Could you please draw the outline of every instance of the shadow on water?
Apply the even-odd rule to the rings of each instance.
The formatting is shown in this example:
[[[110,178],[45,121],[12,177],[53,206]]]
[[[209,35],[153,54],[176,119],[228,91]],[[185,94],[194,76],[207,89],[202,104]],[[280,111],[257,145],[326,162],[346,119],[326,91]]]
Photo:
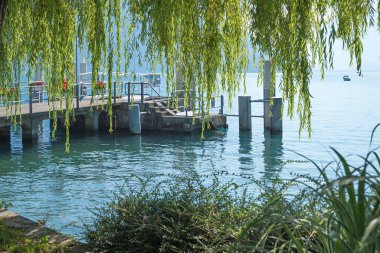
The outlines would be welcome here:
[[[264,132],[263,153],[262,155],[264,164],[264,170],[263,179],[272,179],[278,177],[283,167],[283,163],[282,159],[284,154],[283,148],[282,133],[276,134],[272,134],[267,131]]]

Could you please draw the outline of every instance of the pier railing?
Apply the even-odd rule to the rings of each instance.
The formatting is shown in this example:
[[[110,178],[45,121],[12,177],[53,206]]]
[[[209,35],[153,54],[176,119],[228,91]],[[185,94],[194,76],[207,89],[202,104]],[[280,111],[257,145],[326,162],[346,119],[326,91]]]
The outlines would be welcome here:
[[[167,97],[161,95],[159,90],[148,82],[120,81],[113,81],[110,86],[107,80],[96,83],[94,87],[91,82],[82,81],[81,83],[64,86],[54,86],[55,89],[63,88],[63,92],[74,92],[73,100],[75,109],[80,109],[82,101],[96,101],[105,100],[112,96],[112,103],[116,104],[119,98],[122,102],[135,103],[139,103],[143,104],[145,99],[149,97],[156,99],[167,99]],[[29,113],[33,115],[33,105],[47,103],[49,106],[51,102],[61,101],[65,99],[53,97],[49,91],[52,87],[41,81],[34,81],[32,82],[24,82],[12,83],[6,92],[13,92],[15,95],[9,96],[7,101],[4,100],[5,91],[0,92],[0,106],[8,106],[29,104]],[[205,101],[205,97],[193,97],[189,97],[189,105],[185,106],[184,90],[177,90],[177,104],[176,108],[188,115],[188,110],[199,111],[199,105]],[[213,96],[209,106],[210,110],[219,110],[218,113],[223,114],[224,100],[223,95],[219,96]],[[112,92],[109,89],[111,86]]]
[[[192,90],[188,91],[184,90],[176,90],[174,97],[172,95],[171,99],[177,101],[177,108],[185,112],[186,116],[188,116],[188,113],[189,109],[196,113],[198,111],[202,108],[198,105],[202,105],[206,101],[206,97],[192,96],[191,96],[187,98],[188,102],[188,105],[185,105],[185,101],[186,99],[184,94],[187,92],[190,94],[196,93],[196,90]],[[222,95],[216,95],[212,96],[208,106],[210,110],[215,112],[216,109],[219,114],[224,114],[224,96]]]
[[[112,93],[110,92],[108,82],[105,81],[99,86],[92,87],[91,82],[82,82],[75,84],[60,87],[55,85],[54,89],[62,89],[62,92],[74,92],[74,96],[71,97],[75,100],[75,107],[78,109],[83,100],[91,100],[91,97],[96,100],[100,100],[107,99],[111,95],[115,105],[118,99],[127,98],[129,103],[134,102],[139,99],[141,104],[146,97],[153,96],[160,97],[160,93],[148,83],[144,82],[126,82],[122,81],[118,82],[114,81],[111,85]],[[40,104],[45,103],[49,104],[54,101],[62,100],[62,98],[53,97],[51,92],[49,90],[50,86],[41,81],[37,81],[33,82],[23,82],[13,83],[5,89],[0,89],[0,107],[18,105],[29,104],[29,113],[33,113],[33,104]],[[7,94],[8,100],[4,99]]]

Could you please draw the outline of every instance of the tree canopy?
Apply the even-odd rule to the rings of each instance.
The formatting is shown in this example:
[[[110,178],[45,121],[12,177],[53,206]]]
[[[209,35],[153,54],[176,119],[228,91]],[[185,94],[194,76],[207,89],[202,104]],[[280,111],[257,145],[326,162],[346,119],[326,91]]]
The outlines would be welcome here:
[[[2,0],[0,6],[0,87],[7,90],[25,74],[31,79],[32,72],[40,61],[50,97],[62,99],[66,104],[66,128],[68,132],[70,116],[73,112],[72,98],[74,94],[74,89],[58,90],[54,84],[64,82],[75,83],[75,45],[78,37],[79,46],[88,50],[92,67],[92,86],[96,85],[98,78],[97,72],[102,70],[108,73],[126,71],[134,50],[138,50],[139,45],[143,45],[147,48],[145,58],[153,69],[159,63],[167,77],[168,92],[176,92],[175,73],[179,68],[182,72],[187,98],[194,95],[190,91],[196,88],[198,97],[206,97],[200,101],[200,112],[204,118],[208,115],[212,96],[215,91],[227,92],[230,98],[235,95],[245,77],[245,73],[250,60],[256,53],[271,60],[272,88],[275,84],[276,71],[282,70],[281,87],[284,99],[288,104],[288,113],[291,117],[296,111],[300,118],[300,130],[305,129],[311,130],[311,110],[309,86],[313,68],[319,67],[322,73],[333,66],[333,44],[338,39],[342,39],[344,49],[349,51],[352,63],[356,64],[359,75],[361,71],[361,57],[363,49],[362,39],[369,27],[376,25],[380,28],[380,3],[376,0],[192,0]],[[6,109],[15,122],[19,121],[17,106]],[[111,95],[107,109],[112,118]],[[111,85],[112,77],[107,83],[112,93]],[[248,52],[249,43],[255,52]],[[11,99],[10,94],[5,94],[5,100]]]

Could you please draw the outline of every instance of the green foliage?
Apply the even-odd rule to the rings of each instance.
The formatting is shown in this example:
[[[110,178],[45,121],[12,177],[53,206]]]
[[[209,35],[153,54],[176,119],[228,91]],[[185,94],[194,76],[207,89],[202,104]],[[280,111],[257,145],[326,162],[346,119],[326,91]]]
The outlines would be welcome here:
[[[65,124],[68,138],[70,116],[74,113],[73,104],[75,76],[74,59],[76,38],[78,37],[80,47],[87,50],[90,58],[93,72],[91,87],[95,88],[99,78],[97,73],[101,70],[109,74],[108,86],[109,90],[107,108],[112,129],[111,83],[114,81],[111,74],[116,64],[116,72],[121,73],[122,56],[125,61],[125,72],[128,67],[131,56],[143,44],[147,47],[146,58],[153,68],[159,63],[163,66],[168,81],[167,90],[173,105],[178,105],[175,81],[175,72],[181,69],[185,85],[186,107],[191,96],[201,97],[197,106],[203,118],[208,116],[212,94],[218,90],[228,93],[230,100],[239,88],[240,82],[244,79],[249,57],[247,50],[248,36],[254,48],[263,57],[268,57],[272,63],[272,92],[275,84],[276,70],[281,69],[283,74],[281,87],[284,98],[289,104],[288,113],[291,117],[296,110],[301,119],[300,130],[307,128],[311,132],[311,109],[309,83],[312,73],[312,68],[319,66],[323,72],[333,65],[333,45],[336,39],[342,39],[344,48],[350,52],[352,63],[355,58],[358,72],[361,72],[361,56],[363,48],[361,39],[369,27],[375,25],[374,17],[376,0],[323,0],[319,1],[263,0],[144,0],[72,0],[68,1],[44,0],[7,0],[2,5],[1,13],[5,13],[0,32],[0,90],[21,89],[15,84],[26,71],[30,81],[32,72],[40,62],[50,97],[61,101],[59,108],[52,106],[54,120],[56,121],[56,111],[67,107]],[[8,93],[2,96],[7,106],[7,112],[16,124],[21,122],[19,102]],[[62,82],[67,82],[67,89],[60,89]],[[69,139],[67,139],[67,152],[69,148]]]
[[[11,203],[8,202],[3,200],[0,200],[0,211],[2,209],[6,209],[12,206]]]
[[[148,181],[140,181],[139,187],[133,186],[121,190],[107,206],[98,209],[95,213],[94,224],[86,227],[86,239],[91,247],[99,251],[114,252],[120,251],[131,252],[199,252],[214,251],[219,247],[225,248],[237,237],[241,228],[241,221],[248,217],[250,212],[245,199],[234,200],[228,193],[235,188],[233,184],[221,185],[216,179],[210,187],[206,187],[199,181],[195,179],[191,180],[177,179],[173,182],[162,182],[149,188]]]
[[[198,107],[202,116],[207,116],[210,108],[210,104],[213,94],[218,88],[218,73],[220,77],[220,81],[222,92],[228,91],[230,99],[236,92],[241,82],[241,78],[247,67],[247,40],[246,5],[240,0],[229,0],[185,1],[172,0],[158,1],[154,0],[142,1],[128,0],[129,11],[133,17],[132,21],[133,27],[142,26],[138,37],[147,47],[147,55],[153,64],[158,62],[165,66],[168,83],[167,90],[173,99],[177,97],[175,78],[175,72],[180,70],[183,76],[186,99],[194,95],[191,91],[197,89],[198,97],[205,98],[199,100]],[[175,100],[172,105],[177,105]]]
[[[260,235],[271,223],[267,217],[261,216],[261,208],[271,206],[272,211],[286,214],[295,213],[301,213],[303,209],[300,201],[296,200],[289,201],[286,197],[285,192],[291,184],[282,182],[278,180],[269,186],[263,183],[256,182],[261,190],[259,196],[255,197],[247,191],[245,186],[238,187],[235,183],[221,183],[215,175],[210,183],[210,178],[203,178],[193,177],[189,179],[174,177],[159,183],[153,183],[151,178],[140,180],[139,185],[131,184],[121,189],[106,206],[98,207],[94,213],[93,224],[86,226],[85,237],[90,247],[99,252],[221,252],[229,251],[234,252],[244,252],[248,250],[240,245],[247,243],[259,243],[261,237]],[[247,223],[254,217],[258,217],[262,222],[253,229],[249,229],[242,235]],[[156,182],[158,178],[153,178]]]
[[[92,226],[87,224],[85,235],[87,241],[96,251],[115,252],[296,252],[380,252],[380,157],[377,152],[378,147],[359,157],[364,162],[360,165],[350,163],[338,151],[332,149],[337,159],[323,167],[310,160],[309,161],[320,172],[320,176],[316,178],[305,175],[298,175],[294,180],[283,182],[277,179],[269,182],[253,181],[239,186],[231,182],[223,184],[218,179],[221,175],[214,175],[213,180],[193,176],[187,179],[180,177],[173,177],[155,184],[152,179],[140,180],[140,184],[131,184],[119,191],[107,205],[96,209]],[[261,191],[257,196],[248,190],[252,184]],[[297,195],[289,195],[290,188]]]
[[[34,240],[30,239],[27,239],[21,231],[15,229],[9,228],[4,225],[2,221],[0,221],[0,251],[5,251],[11,253],[42,253],[63,252],[58,248],[56,248],[48,243],[48,237],[42,237]]]
[[[358,73],[361,74],[361,56],[363,48],[361,39],[369,27],[374,24],[374,0],[324,0],[316,1],[308,0],[304,1],[280,0],[269,1],[263,0],[246,0],[249,4],[249,28],[252,45],[260,52],[261,57],[267,56],[271,61],[272,83],[272,92],[275,80],[276,72],[279,68],[282,72],[281,88],[284,100],[288,102],[288,113],[291,117],[296,108],[300,119],[300,130],[307,128],[311,133],[311,106],[309,86],[313,68],[320,67],[323,76],[326,69],[333,66],[333,45],[337,39],[341,39],[343,43],[343,48],[349,51],[352,63],[355,58]],[[295,109],[295,103],[298,94],[298,103]]]
[[[306,185],[310,192],[315,198],[306,200],[304,205],[309,207],[309,216],[304,216],[293,212],[288,215],[274,212],[269,208],[265,208],[263,212],[269,214],[273,223],[267,227],[262,239],[265,243],[260,245],[260,250],[286,251],[309,252],[380,252],[380,158],[375,149],[368,152],[366,156],[359,156],[363,163],[359,166],[350,164],[338,151],[332,149],[338,159],[334,162],[322,167],[314,163],[320,174],[320,178],[302,177],[308,179]],[[275,240],[270,243],[265,242],[269,237]],[[331,179],[332,174],[337,176]],[[248,228],[253,226],[249,223]]]

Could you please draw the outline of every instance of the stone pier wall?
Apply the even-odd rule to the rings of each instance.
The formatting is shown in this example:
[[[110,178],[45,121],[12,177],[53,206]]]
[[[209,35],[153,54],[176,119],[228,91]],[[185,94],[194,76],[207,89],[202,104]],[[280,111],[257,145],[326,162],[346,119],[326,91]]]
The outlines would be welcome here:
[[[186,117],[182,114],[174,115],[165,108],[154,106],[150,103],[140,104],[142,113],[141,116],[141,127],[142,131],[162,131],[185,132],[199,131],[202,127],[202,120],[200,116],[193,117],[191,116]],[[110,123],[108,112],[106,111],[94,108],[93,110],[80,110],[75,113],[75,118],[70,121],[70,131],[82,131],[85,133],[97,132],[98,131],[106,133],[109,129]],[[41,115],[37,114],[32,117],[24,116],[22,126],[22,137],[24,142],[37,142],[43,131],[42,122],[44,119],[48,119],[48,115]],[[129,127],[128,103],[121,103],[113,107],[113,129],[128,131]],[[204,120],[210,120],[211,129],[227,128],[226,115],[215,114]],[[4,119],[0,119],[0,141],[10,142],[10,123],[5,121]],[[57,129],[65,129],[63,112],[59,112],[57,116]],[[53,128],[52,119],[49,127]]]

